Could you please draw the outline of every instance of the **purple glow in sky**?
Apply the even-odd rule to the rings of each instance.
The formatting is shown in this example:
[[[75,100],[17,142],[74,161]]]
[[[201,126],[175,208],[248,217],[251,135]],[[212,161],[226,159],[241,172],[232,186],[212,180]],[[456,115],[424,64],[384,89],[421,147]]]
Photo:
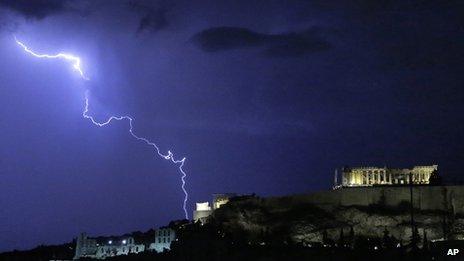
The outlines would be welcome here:
[[[186,218],[178,202],[185,202],[186,213],[191,213],[195,203],[210,200],[213,193],[255,193],[261,196],[274,196],[324,190],[332,186],[334,169],[346,165],[373,165],[399,167],[437,163],[444,178],[462,178],[461,158],[464,152],[464,65],[462,1],[327,1],[313,0],[227,1],[61,0],[0,0],[0,103],[2,107],[0,146],[0,251],[67,242],[83,231],[91,235],[115,235],[167,225],[170,220]],[[179,189],[179,167],[188,174],[188,203],[183,190]],[[59,56],[64,59],[39,59],[26,50],[54,55],[58,52],[77,56]],[[188,156],[188,165],[180,158],[174,159],[167,149]],[[123,121],[96,129],[112,119]],[[87,117],[93,124],[83,124],[82,116]],[[159,151],[164,160],[152,160]],[[89,92],[88,108],[85,102],[85,90]],[[26,45],[19,46],[13,35]],[[147,147],[155,139],[157,146]]]
[[[185,179],[187,175],[183,169],[186,158],[182,158],[181,160],[176,160],[170,150],[166,155],[161,153],[159,148],[155,143],[150,141],[146,138],[137,136],[134,132],[133,123],[133,118],[129,116],[110,116],[107,120],[103,122],[99,122],[95,120],[92,116],[88,114],[89,110],[89,90],[85,90],[85,106],[82,115],[85,119],[89,119],[93,124],[99,127],[105,126],[109,124],[113,121],[118,121],[127,120],[129,124],[129,134],[136,139],[145,143],[153,148],[157,154],[157,155],[166,160],[168,160],[177,165],[180,172],[182,174],[181,179],[181,188],[185,195],[182,206],[183,212],[184,210],[185,219],[188,219],[188,213],[186,207],[188,199],[188,193],[185,187]],[[69,60],[73,62],[73,67],[80,75],[84,80],[91,80],[85,76],[81,67],[81,62],[80,58],[71,54],[59,53],[54,55],[44,54],[40,54],[33,51],[15,37],[14,38],[17,44],[21,46],[24,50],[26,52],[38,58],[55,59],[62,59]]]

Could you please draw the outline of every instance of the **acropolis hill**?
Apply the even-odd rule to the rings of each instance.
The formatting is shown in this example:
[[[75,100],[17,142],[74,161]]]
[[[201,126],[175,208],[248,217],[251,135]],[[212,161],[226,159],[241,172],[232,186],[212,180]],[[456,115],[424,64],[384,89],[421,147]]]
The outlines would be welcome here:
[[[230,194],[215,194],[213,198],[213,207],[208,210],[209,216],[197,215],[198,219],[194,224],[185,220],[175,224],[183,224],[174,231],[176,238],[170,252],[157,254],[157,251],[146,251],[137,254],[137,260],[199,260],[212,251],[212,256],[232,256],[229,260],[239,260],[251,253],[266,254],[270,261],[276,255],[293,255],[292,260],[320,259],[327,256],[352,255],[345,260],[358,260],[367,252],[382,248],[406,251],[411,241],[410,188],[413,192],[414,220],[420,239],[417,246],[424,248],[431,245],[443,243],[434,241],[464,239],[464,186],[423,185],[405,186],[380,186],[352,187],[306,194],[279,197],[261,198],[254,195],[238,196]],[[78,242],[59,246],[42,247],[29,251],[0,254],[0,260],[37,260],[38,255],[43,261],[59,256],[68,261],[83,249],[76,246]],[[163,228],[144,232],[136,232],[118,237],[112,237],[115,248],[128,247],[137,247],[128,241],[122,245],[116,244],[117,239],[144,238],[150,243],[145,245],[149,249],[152,242],[161,242],[160,237]],[[117,255],[111,260],[133,260],[134,253]],[[108,237],[98,237],[97,241],[108,242]],[[96,247],[109,248],[105,244]],[[382,260],[392,260],[386,257]]]
[[[330,239],[337,240],[341,234],[353,233],[357,236],[376,238],[381,238],[387,233],[400,241],[409,242],[411,236],[410,195],[410,186],[373,186],[367,187],[345,188],[308,194],[281,197],[263,198],[252,197],[239,200],[233,200],[213,212],[212,218],[231,231],[243,231],[258,238],[263,234],[280,234],[287,237],[294,242],[308,244],[323,241],[324,236]],[[420,235],[426,235],[427,239],[432,241],[446,239],[464,239],[464,186],[445,186],[417,185],[412,187],[415,224]]]

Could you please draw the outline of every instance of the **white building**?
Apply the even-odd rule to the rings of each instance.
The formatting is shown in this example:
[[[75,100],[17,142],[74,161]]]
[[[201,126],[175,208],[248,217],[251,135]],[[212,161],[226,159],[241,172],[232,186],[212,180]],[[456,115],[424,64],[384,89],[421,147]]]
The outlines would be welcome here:
[[[171,249],[171,243],[176,240],[176,230],[173,228],[182,229],[186,223],[183,221],[179,223],[171,222],[170,227],[162,227],[155,231],[154,232],[154,238],[153,234],[139,235],[135,238],[131,236],[111,237],[104,237],[90,238],[84,233],[79,235],[76,240],[76,247],[74,260],[78,260],[82,258],[105,259],[111,257],[123,255],[136,254],[146,251],[152,251],[161,252]]]
[[[96,239],[88,238],[86,234],[82,233],[77,237],[76,242],[76,249],[74,258],[72,258],[76,260],[85,257],[95,257],[95,256],[97,249],[97,243]]]
[[[175,231],[171,228],[167,227],[161,227],[156,231],[155,236],[155,242],[150,244],[149,250],[154,250],[159,253],[164,251],[166,250],[170,250],[171,246],[171,242],[175,241],[176,239],[176,235]]]
[[[109,240],[107,244],[98,246],[96,251],[95,258],[100,259],[104,259],[108,257],[123,255],[133,254],[137,254],[145,251],[145,244],[136,244],[133,237],[128,237],[127,239],[123,239],[115,242],[111,241],[111,245]]]
[[[75,255],[73,259],[77,260],[81,258],[85,258],[104,259],[108,257],[118,256],[120,255],[137,254],[145,251],[145,244],[141,243],[136,243],[133,237],[119,237],[111,238],[113,237],[103,238],[90,238],[84,233],[80,234],[76,241],[76,248]]]
[[[196,203],[196,208],[193,212],[193,218],[194,222],[198,222],[205,223],[207,219],[211,214],[212,213],[212,209],[208,202],[203,202],[201,203]]]

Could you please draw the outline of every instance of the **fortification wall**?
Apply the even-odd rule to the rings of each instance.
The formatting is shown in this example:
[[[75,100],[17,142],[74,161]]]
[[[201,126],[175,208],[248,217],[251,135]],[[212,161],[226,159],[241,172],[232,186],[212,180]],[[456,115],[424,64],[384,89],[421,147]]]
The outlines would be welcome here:
[[[378,203],[382,201],[388,206],[397,206],[403,202],[410,202],[410,191],[408,186],[394,187],[383,186],[381,187],[369,187],[345,188],[329,191],[318,192],[310,194],[293,196],[291,200],[294,203],[310,203],[324,207],[339,206],[366,206]],[[458,214],[464,215],[464,186],[415,186],[413,189],[413,201],[414,207],[423,210],[451,210]]]

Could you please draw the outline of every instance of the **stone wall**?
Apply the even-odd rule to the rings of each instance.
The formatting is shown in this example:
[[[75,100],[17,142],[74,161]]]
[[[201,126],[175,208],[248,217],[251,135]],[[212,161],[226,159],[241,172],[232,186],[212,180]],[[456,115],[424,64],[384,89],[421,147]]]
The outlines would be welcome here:
[[[410,202],[410,191],[408,186],[380,186],[378,187],[368,187],[344,188],[335,190],[318,192],[310,194],[293,196],[288,199],[295,203],[311,203],[323,207],[352,206],[366,206],[382,202],[382,201],[388,206],[397,206],[403,202]],[[417,186],[413,187],[413,203],[415,208],[423,210],[452,210],[454,213],[464,215],[464,186],[425,186]]]

